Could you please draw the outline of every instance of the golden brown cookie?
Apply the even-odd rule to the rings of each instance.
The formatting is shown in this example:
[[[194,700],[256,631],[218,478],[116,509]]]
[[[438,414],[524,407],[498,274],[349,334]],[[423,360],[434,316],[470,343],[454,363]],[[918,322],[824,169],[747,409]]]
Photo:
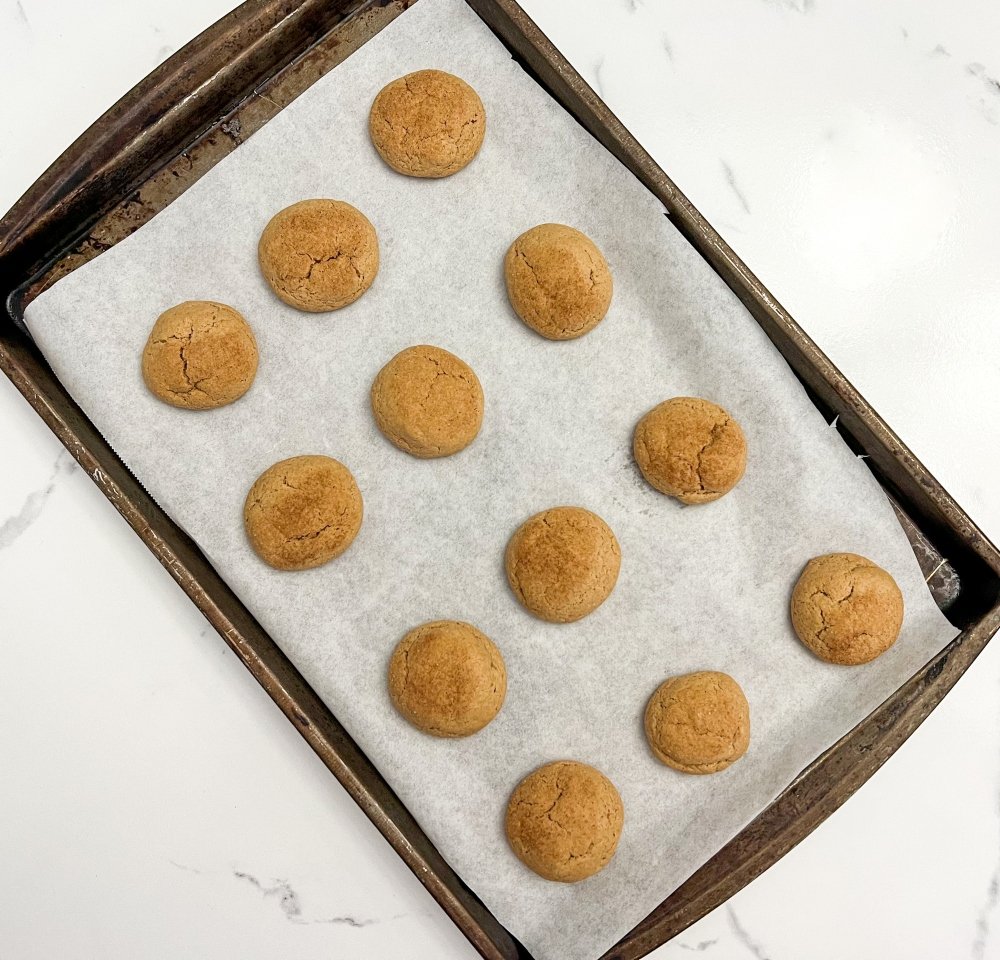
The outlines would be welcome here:
[[[647,413],[636,426],[633,439],[634,457],[644,477],[654,488],[687,504],[707,503],[718,499],[735,487],[744,474],[746,463],[746,442],[739,424],[722,408],[704,399],[688,397],[677,397],[662,402]]]
[[[220,407],[233,402],[245,394],[252,384],[258,367],[258,350],[252,331],[243,316],[230,306],[210,301],[186,301],[167,310],[158,317],[148,337],[142,356],[142,374],[148,389],[161,400],[176,407],[201,410]]]
[[[595,768],[576,761],[557,761],[541,767],[522,780],[511,796],[507,808],[505,826],[509,842],[516,856],[533,871],[548,880],[571,883],[585,879],[603,869],[614,855],[622,830],[624,814],[621,798],[615,786]]]
[[[348,548],[359,531],[363,516],[362,496],[350,471],[337,460],[322,455],[303,455],[280,461],[263,472],[250,489],[244,505],[245,527],[252,546],[265,562],[279,570],[303,570],[319,566],[338,556]]]
[[[298,202],[278,212],[265,227],[258,245],[259,266],[265,279],[280,299],[298,309],[310,312],[324,312],[339,309],[355,301],[371,286],[379,268],[379,248],[375,229],[366,217],[349,203],[328,199],[311,199]]]
[[[478,434],[482,421],[484,400],[481,385],[473,370],[459,358],[437,346],[419,345],[401,351],[381,369],[371,387],[371,406],[378,428],[395,446],[417,457],[428,458],[448,456],[466,448]]]
[[[390,660],[388,675],[389,692],[393,702],[402,715],[420,730],[440,737],[461,737],[477,732],[491,722],[501,708],[506,692],[506,670],[502,656],[490,639],[470,624],[458,621],[433,621],[409,631],[398,644]]]
[[[400,173],[415,177],[432,178],[446,177],[464,168],[479,152],[485,133],[485,113],[483,104],[473,88],[456,76],[433,69],[418,71],[397,79],[383,88],[373,102],[369,117],[369,132],[373,144],[386,163]]]
[[[620,548],[613,532],[599,516],[581,507],[563,506],[543,511],[526,520],[513,535],[506,548],[505,565],[509,584],[516,597],[530,611],[543,620],[562,623],[575,621],[589,614],[605,601],[615,587],[620,567]]]
[[[507,291],[512,308],[526,324],[544,337],[553,340],[567,340],[581,336],[594,328],[606,315],[611,303],[613,286],[611,274],[603,255],[590,238],[574,228],[559,224],[545,223],[526,231],[513,242],[506,255],[504,268]]]
[[[746,753],[750,736],[749,705],[742,690],[735,680],[723,672],[703,671],[670,678],[659,686],[647,704],[644,721],[646,735],[653,753],[665,764],[685,773],[706,774],[718,772],[728,767]]]
[[[868,559],[851,553],[834,553],[817,557],[809,561],[795,585],[791,600],[791,619],[798,638],[820,658],[834,664],[857,665],[872,661],[891,647],[899,635],[904,615],[904,603],[901,591],[891,575]]]

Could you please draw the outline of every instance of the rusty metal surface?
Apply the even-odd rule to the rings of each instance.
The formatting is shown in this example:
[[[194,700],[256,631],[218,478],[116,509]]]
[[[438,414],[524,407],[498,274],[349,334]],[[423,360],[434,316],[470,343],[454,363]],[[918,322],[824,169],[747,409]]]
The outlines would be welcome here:
[[[508,960],[528,955],[445,863],[369,761],[190,540],[157,507],[56,380],[20,324],[24,307],[41,290],[140,227],[316,80],[416,0],[249,0],[172,57],[96,122],[0,221],[0,277],[6,309],[0,320],[0,366],[175,578],[373,822],[484,957]],[[838,417],[838,429],[888,490],[937,602],[963,632],[876,711],[804,770],[777,800],[607,954],[608,960],[638,959],[722,902],[783,855],[855,791],[929,714],[1000,626],[1000,554],[722,240],[512,0],[467,0],[528,70],[660,199],[677,227],[741,299],[827,415]]]

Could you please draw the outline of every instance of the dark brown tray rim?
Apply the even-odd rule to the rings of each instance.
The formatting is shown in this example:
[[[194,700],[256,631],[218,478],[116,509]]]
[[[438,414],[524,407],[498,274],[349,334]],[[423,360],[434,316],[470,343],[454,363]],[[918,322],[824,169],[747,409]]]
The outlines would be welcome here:
[[[64,391],[17,326],[24,304],[48,283],[132,231],[214,163],[310,83],[406,8],[412,1],[249,0],[166,62],[91,127],[39,180],[0,223],[0,264],[11,329],[0,331],[0,366],[176,579],[484,957],[514,957],[527,955],[449,868],[356,745],[189,541],[156,507]],[[998,552],[719,237],[512,0],[467,0],[543,85],[663,202],[673,222],[743,301],[825,411],[838,416],[846,440],[867,453],[876,475],[935,548],[957,568],[963,592],[950,614],[965,630],[870,716],[803,771],[785,793],[605,956],[639,958],[726,899],[774,862],[835,809],[888,758],[943,697],[1000,625]],[[171,167],[172,147],[193,142],[200,133],[200,162],[191,149],[188,182]]]

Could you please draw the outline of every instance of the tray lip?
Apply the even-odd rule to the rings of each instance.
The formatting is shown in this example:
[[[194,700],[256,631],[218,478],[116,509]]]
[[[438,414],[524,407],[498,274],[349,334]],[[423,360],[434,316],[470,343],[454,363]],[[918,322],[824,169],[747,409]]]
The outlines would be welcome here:
[[[308,731],[309,725],[308,716],[297,710],[293,693],[282,687],[268,671],[269,666],[258,651],[242,645],[237,628],[225,616],[173,548],[143,516],[139,505],[101,469],[99,461],[81,439],[78,432],[65,418],[65,411],[56,410],[44,389],[20,363],[0,337],[0,366],[59,438],[97,483],[175,578],[237,653],[269,694],[303,734],[317,752],[387,838],[397,851],[431,891],[431,892],[484,957],[502,957],[493,941],[485,942],[482,937],[474,935],[475,931],[485,934],[459,905],[447,902],[440,884],[432,887],[420,873],[426,866],[408,845],[405,835],[398,831],[396,836],[390,836],[385,824],[378,822],[370,806],[363,802],[359,795],[367,794],[366,785],[357,783],[351,784],[348,779],[358,780],[350,769],[333,770],[329,759]],[[867,403],[854,391],[855,396],[861,401],[862,408],[872,414],[881,425],[889,439],[895,440],[896,454],[909,456],[911,471],[914,466],[946,499],[946,506],[950,507],[953,515],[949,518],[954,534],[980,556],[994,573],[1000,573],[1000,555],[989,541],[947,494],[940,487],[900,441],[881,421]],[[946,662],[949,656],[964,643],[981,649],[1000,623],[1000,600],[992,608],[951,642],[947,648],[917,674],[933,671],[939,661]],[[766,293],[766,289],[742,263],[665,175],[663,179],[673,189],[675,202],[691,211],[694,219],[699,220],[718,241],[720,251],[735,263]],[[655,935],[639,946],[640,952],[628,951],[618,952],[643,926],[644,921],[605,956],[638,957],[659,945],[664,939],[656,940]],[[508,16],[516,16],[523,21],[531,22],[512,0],[466,0],[479,15],[483,15],[479,8],[489,2]],[[767,294],[774,308],[784,315],[791,330],[806,344],[812,347],[815,357],[822,359],[850,388],[850,385],[791,319],[774,298]],[[48,176],[73,160],[74,143],[49,169],[43,177]],[[242,13],[251,16],[253,11],[249,8],[260,8],[263,4],[258,0],[249,0],[223,20]],[[613,118],[613,115],[552,47],[561,62],[589,92],[595,102]],[[790,784],[788,790],[792,789],[826,754],[819,757]],[[146,81],[142,81],[115,106],[110,113],[141,90]],[[381,0],[373,0],[368,4],[355,5],[355,10],[366,10],[374,6],[387,5]],[[0,255],[3,250],[7,217],[0,225]],[[404,9],[414,0],[389,0],[389,6],[394,3]],[[826,751],[831,751],[852,736],[861,724]],[[200,34],[192,43],[203,40],[211,34],[217,24]],[[295,0],[286,6],[293,8],[305,5],[309,0]],[[168,64],[185,53],[186,47],[169,60]],[[77,410],[77,415],[92,427],[88,419]],[[20,200],[11,213],[23,208]],[[650,164],[658,170],[654,162],[646,155]],[[941,692],[941,696],[950,689],[950,685]],[[22,200],[28,199],[32,191],[29,191]],[[693,917],[687,922],[692,922],[698,917]],[[539,35],[548,42],[535,27]]]

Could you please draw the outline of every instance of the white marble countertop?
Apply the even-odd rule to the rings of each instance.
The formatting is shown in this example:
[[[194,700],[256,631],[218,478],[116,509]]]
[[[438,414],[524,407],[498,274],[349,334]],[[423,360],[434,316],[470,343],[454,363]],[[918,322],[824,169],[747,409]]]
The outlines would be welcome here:
[[[0,866],[0,954],[7,960],[34,958],[335,957],[473,958],[475,953],[127,526],[10,385],[0,377],[0,650]],[[1000,8],[991,0],[889,0],[880,4],[840,0],[526,0],[523,4],[683,189],[994,540],[1000,539],[1000,495],[996,495],[999,348],[994,315],[1000,293]],[[1000,647],[994,642],[927,722],[854,799],[761,879],[654,955],[661,960],[697,953],[722,960],[933,960],[1000,956]],[[92,0],[0,0],[0,49],[9,83],[0,107],[0,209],[6,210],[65,146],[123,92],[230,6],[232,0]]]

